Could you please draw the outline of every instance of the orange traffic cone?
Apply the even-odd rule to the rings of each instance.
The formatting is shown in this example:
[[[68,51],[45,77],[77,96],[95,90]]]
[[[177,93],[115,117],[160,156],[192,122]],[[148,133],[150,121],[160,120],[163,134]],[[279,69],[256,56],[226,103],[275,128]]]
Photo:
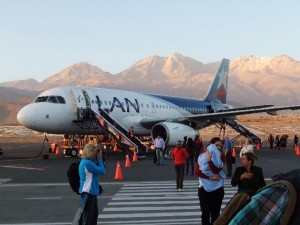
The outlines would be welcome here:
[[[118,161],[116,169],[115,178],[114,179],[118,180],[122,180],[123,178],[121,170],[120,162]]]
[[[55,151],[56,149],[55,154],[60,154],[60,153],[57,143],[55,149]]]
[[[126,158],[125,167],[131,167],[130,160],[130,158],[128,154],[127,153]]]
[[[115,143],[114,148],[114,152],[117,152],[118,148],[117,150],[117,145]]]
[[[236,153],[235,148],[233,148],[232,153],[232,157],[236,157]]]
[[[260,144],[258,142],[256,145],[256,150],[260,150]]]
[[[137,156],[136,150],[135,152],[134,150],[133,162],[134,162],[138,161]]]
[[[296,155],[300,155],[299,147],[297,145],[296,148],[296,153],[295,151]]]

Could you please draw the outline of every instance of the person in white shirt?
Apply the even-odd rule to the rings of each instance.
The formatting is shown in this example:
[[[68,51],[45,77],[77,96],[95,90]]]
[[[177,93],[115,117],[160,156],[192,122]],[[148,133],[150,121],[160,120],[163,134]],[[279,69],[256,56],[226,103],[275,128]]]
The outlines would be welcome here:
[[[158,134],[154,141],[154,145],[156,153],[157,159],[157,160],[156,164],[158,165],[162,165],[163,163],[163,152],[165,148],[165,143],[163,138],[161,138],[160,134]]]
[[[240,152],[240,158],[241,158],[243,154],[248,153],[246,152],[254,153],[254,149],[252,144],[252,140],[248,138],[246,138],[245,143],[242,148]]]

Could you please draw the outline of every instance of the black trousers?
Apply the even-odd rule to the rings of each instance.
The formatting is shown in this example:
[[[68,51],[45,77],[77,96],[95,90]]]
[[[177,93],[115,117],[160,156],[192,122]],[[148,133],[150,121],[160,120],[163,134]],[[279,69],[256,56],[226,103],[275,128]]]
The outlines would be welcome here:
[[[232,152],[228,152],[226,155],[226,161],[227,175],[230,176],[232,175]]]
[[[200,207],[202,214],[201,219],[202,217],[202,225],[213,225],[213,224],[218,217],[219,217],[222,203],[224,196],[224,189],[223,187],[219,188],[214,191],[210,192],[206,192],[203,187],[202,187],[198,189],[198,195],[200,203]]]
[[[189,168],[191,164],[191,173],[193,176],[194,172],[194,156],[190,156],[190,157],[186,159],[186,174],[190,173],[189,172]]]
[[[97,225],[98,215],[98,207],[97,196],[92,195],[90,194],[86,194],[88,195],[86,203],[80,219],[79,221],[79,225]]]
[[[182,189],[183,187],[184,171],[185,164],[175,164],[176,180],[176,188],[179,189],[179,188]]]

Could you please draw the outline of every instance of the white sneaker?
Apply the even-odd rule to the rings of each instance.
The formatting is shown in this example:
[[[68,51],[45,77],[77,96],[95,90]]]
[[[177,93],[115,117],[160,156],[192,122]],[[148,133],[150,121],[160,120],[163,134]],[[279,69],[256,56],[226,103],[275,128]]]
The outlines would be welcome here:
[[[184,190],[179,188],[178,191],[182,191]]]

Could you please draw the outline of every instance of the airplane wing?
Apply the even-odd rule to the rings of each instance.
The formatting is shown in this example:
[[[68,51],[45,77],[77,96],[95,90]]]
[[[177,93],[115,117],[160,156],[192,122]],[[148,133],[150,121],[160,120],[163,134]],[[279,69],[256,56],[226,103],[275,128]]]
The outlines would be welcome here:
[[[276,115],[276,112],[282,110],[296,110],[300,109],[300,105],[294,105],[290,106],[278,106],[280,107],[273,106],[260,108],[259,106],[258,108],[252,107],[241,108],[235,109],[223,110],[218,112],[201,114],[193,115],[184,117],[187,119],[193,119],[197,120],[214,118],[227,117],[239,115],[251,114],[264,112],[268,113],[272,115]]]
[[[229,109],[227,110],[222,110],[217,112],[201,114],[192,115],[173,119],[169,121],[178,122],[185,121],[190,119],[197,120],[204,120],[216,118],[229,117],[240,115],[259,113],[265,112],[271,115],[276,115],[277,111],[286,110],[296,110],[300,109],[300,105],[282,106],[278,106],[278,107],[271,105],[265,105],[261,106],[256,106],[240,108]],[[167,120],[152,118],[146,118],[140,121],[142,126],[150,128],[156,124],[157,123],[166,121]]]

